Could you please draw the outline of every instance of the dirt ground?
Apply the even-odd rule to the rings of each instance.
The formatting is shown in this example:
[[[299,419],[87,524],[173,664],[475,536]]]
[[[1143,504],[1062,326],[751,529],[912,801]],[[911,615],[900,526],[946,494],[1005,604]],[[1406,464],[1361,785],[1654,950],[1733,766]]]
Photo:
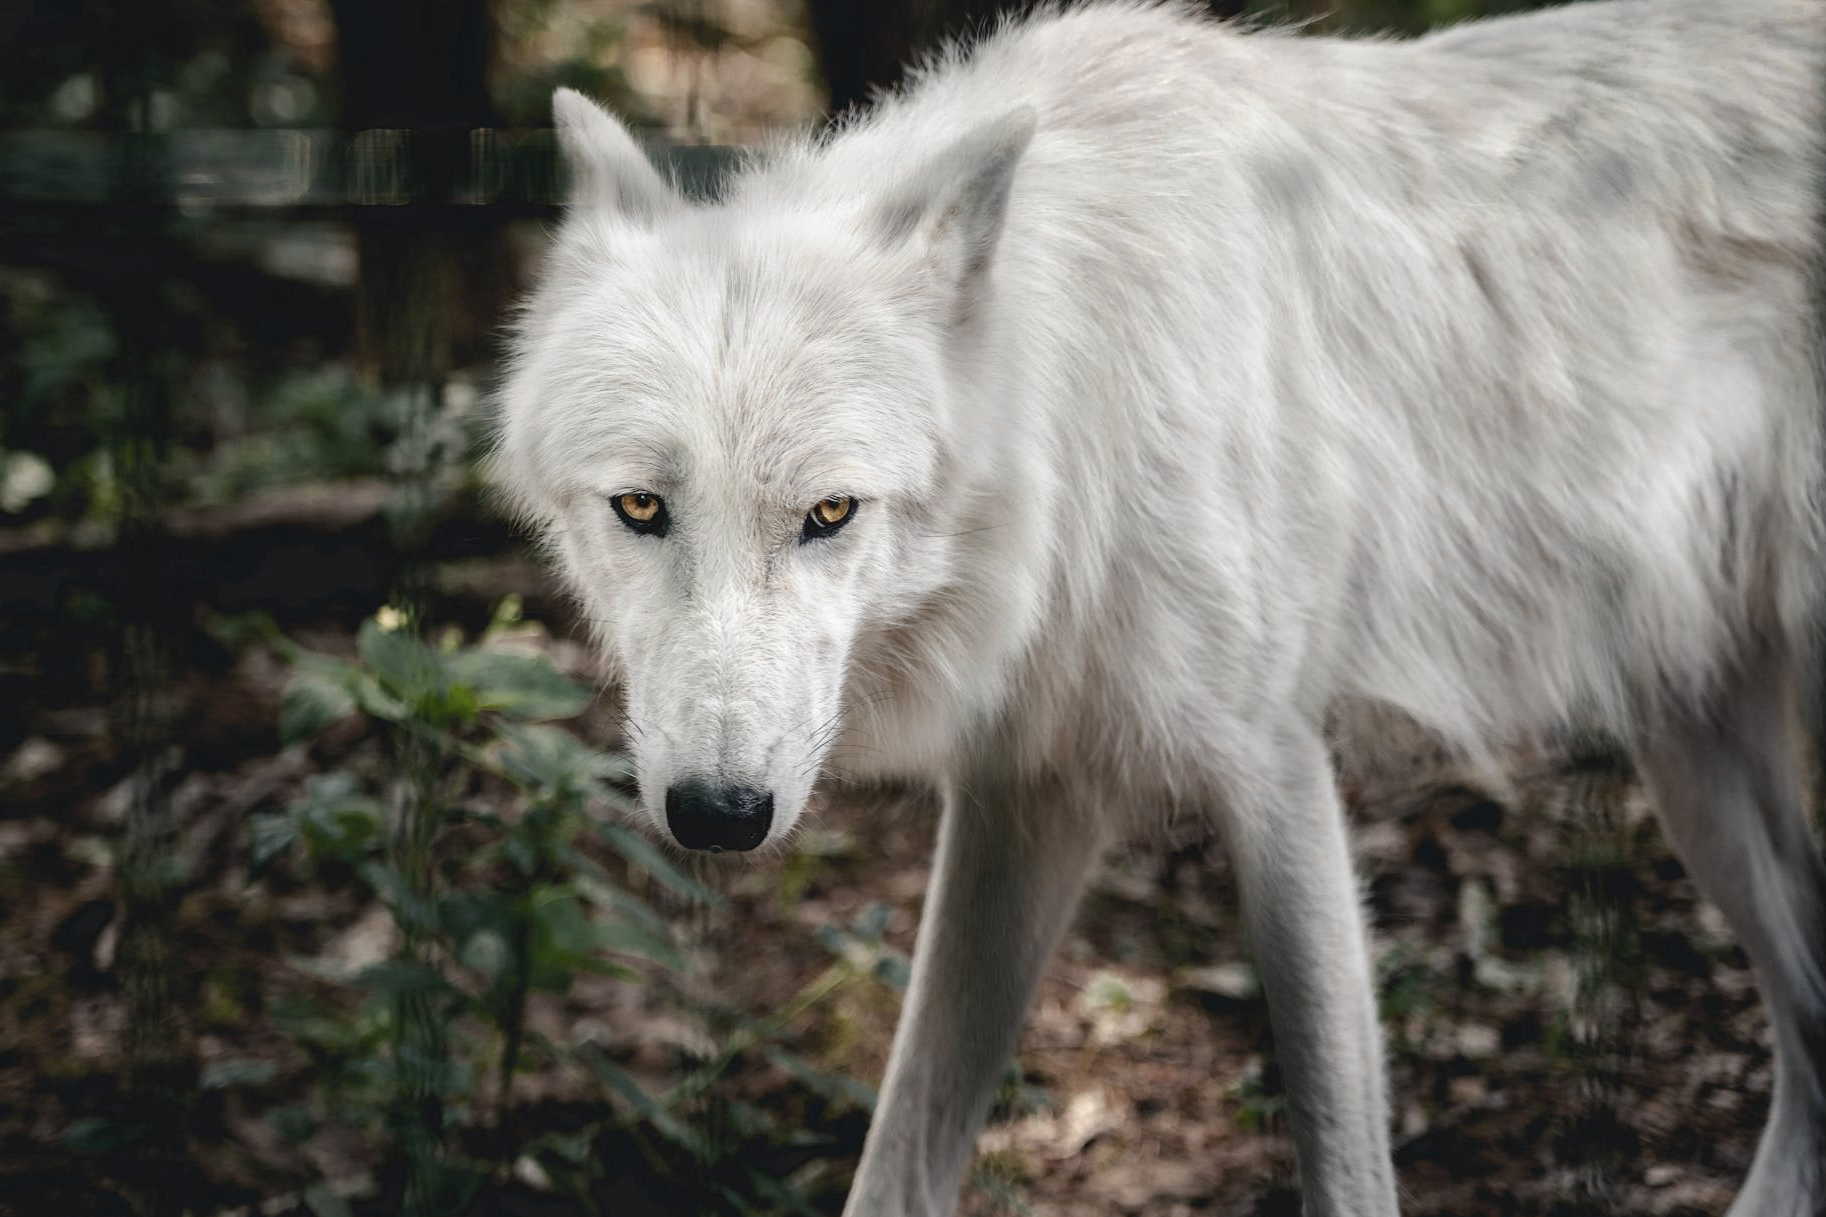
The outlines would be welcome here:
[[[1722,1214],[1750,1161],[1771,1082],[1769,1035],[1744,957],[1668,851],[1630,780],[1605,761],[1529,756],[1500,778],[1462,769],[1411,740],[1394,763],[1349,767],[1345,779],[1380,959],[1400,1181],[1408,1214]],[[1020,1077],[982,1138],[964,1212],[1058,1215],[1296,1214],[1298,1203],[1267,1024],[1222,852],[1199,824],[1178,823],[1114,850],[1045,981],[1019,1048]],[[394,943],[389,919],[358,882],[247,876],[246,820],[295,796],[308,775],[333,767],[378,773],[387,762],[374,732],[355,724],[282,751],[274,731],[285,670],[263,646],[206,655],[176,690],[183,729],[170,787],[189,870],[174,910],[170,985],[204,1068],[202,1100],[184,1115],[205,1212],[300,1213],[317,1179],[359,1197],[377,1169],[371,1138],[325,1119],[310,1136],[282,1137],[285,1112],[313,1104],[318,1064],[274,1024],[286,996],[329,991],[307,962],[381,960]],[[0,1212],[37,1215],[124,1212],[96,1153],[71,1131],[110,1111],[119,1094],[126,1006],[117,975],[112,854],[128,795],[102,705],[62,704],[31,712],[29,735],[0,762]],[[833,961],[819,934],[885,905],[884,942],[911,951],[936,820],[925,799],[874,795],[833,800],[794,859],[702,861],[694,873],[727,898],[717,907],[669,905],[695,965],[679,985],[688,999],[755,1018],[787,1008]],[[678,994],[587,976],[566,995],[536,998],[531,1026],[557,1042],[593,1041],[637,1077],[661,1079],[683,1054],[713,1053],[703,1021],[681,1016]],[[809,1005],[786,1029],[802,1059],[876,1083],[899,1001],[889,985],[849,983]],[[554,1066],[521,1077],[512,1096],[516,1128],[565,1122],[605,1101],[591,1080]],[[761,1059],[730,1071],[731,1095],[761,1110],[798,1111],[806,1095],[789,1072]],[[835,1198],[859,1148],[864,1119],[854,1111],[819,1129],[821,1162]],[[519,559],[452,574],[475,595],[540,577]],[[562,666],[588,674],[590,657],[557,617],[546,644]],[[298,629],[306,644],[347,650],[346,622]],[[520,1212],[576,1212],[534,1204],[541,1182],[532,1170],[516,1181]],[[604,1212],[659,1212],[634,1181]],[[592,711],[578,729],[608,743],[610,715]]]

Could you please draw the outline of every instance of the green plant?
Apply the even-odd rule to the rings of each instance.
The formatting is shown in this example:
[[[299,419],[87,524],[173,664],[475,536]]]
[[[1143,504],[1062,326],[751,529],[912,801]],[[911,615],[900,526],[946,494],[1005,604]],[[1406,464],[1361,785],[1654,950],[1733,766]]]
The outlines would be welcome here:
[[[331,365],[280,379],[268,390],[253,393],[244,415],[205,451],[184,454],[191,496],[205,503],[227,503],[277,485],[376,475],[385,472],[387,452],[404,428],[406,409],[402,394],[385,394],[363,386],[347,368]]]
[[[418,636],[403,613],[386,609],[360,628],[355,662],[283,647],[296,669],[282,703],[281,734],[287,743],[308,739],[339,719],[362,713],[387,725],[398,761],[384,798],[375,798],[350,772],[318,775],[285,811],[254,817],[250,857],[257,868],[290,851],[305,867],[349,866],[389,909],[401,942],[397,955],[350,978],[377,1001],[364,1008],[366,1029],[332,1046],[317,1025],[317,1044],[356,1054],[377,1048],[376,1030],[388,1043],[388,1056],[365,1071],[392,1092],[390,1121],[408,1164],[403,1207],[410,1213],[459,1208],[483,1169],[449,1150],[444,1135],[451,1118],[474,1122],[466,1106],[476,1087],[476,1068],[452,1052],[449,1029],[473,1023],[492,1046],[496,1124],[504,1116],[525,1050],[525,1006],[535,991],[563,992],[582,971],[632,975],[641,962],[679,963],[658,915],[576,847],[582,833],[594,833],[632,857],[651,875],[699,898],[709,895],[634,835],[589,817],[590,804],[624,802],[625,763],[587,747],[549,721],[573,716],[587,706],[592,693],[541,658],[499,646],[518,618],[518,605],[509,601],[474,646],[450,636],[437,646]],[[457,796],[481,776],[512,791],[504,810],[473,808]],[[444,858],[439,844],[456,832],[482,837],[459,857]]]
[[[335,979],[363,993],[353,1016],[292,1000],[275,1012],[322,1068],[322,1084],[342,1120],[390,1133],[403,1182],[394,1183],[401,1212],[456,1212],[491,1174],[501,1179],[524,1159],[589,1206],[608,1143],[633,1146],[643,1169],[701,1213],[813,1212],[806,1196],[843,1185],[825,1160],[842,1149],[805,1134],[805,1120],[782,1119],[727,1097],[725,1083],[737,1064],[778,1069],[819,1114],[868,1111],[874,1092],[794,1051],[795,1025],[844,986],[858,981],[905,987],[907,961],[882,943],[887,908],[867,908],[849,928],[827,927],[819,937],[836,959],[764,1019],[717,1007],[686,1011],[717,1030],[715,1052],[681,1066],[669,1087],[643,1088],[599,1043],[559,1043],[528,1026],[527,1005],[535,993],[564,993],[584,973],[651,985],[686,967],[667,919],[642,892],[663,891],[670,901],[716,903],[718,896],[678,868],[641,834],[598,813],[629,803],[629,766],[555,724],[585,708],[593,692],[515,645],[520,607],[510,598],[481,636],[467,645],[453,632],[427,642],[400,609],[384,609],[359,629],[354,660],[305,651],[273,637],[294,670],[280,710],[282,738],[298,744],[355,715],[367,716],[394,738],[396,763],[383,789],[347,770],[318,774],[285,809],[255,816],[250,825],[250,867],[292,866],[302,878],[353,877],[385,905],[398,932],[394,957]],[[516,1076],[535,1063],[594,1076],[612,1105],[592,1128],[514,1142],[510,1105]],[[779,1146],[809,1161],[784,1178],[747,1156],[755,1144]]]
[[[1241,1131],[1258,1133],[1279,1131],[1286,1109],[1286,1098],[1278,1083],[1278,1077],[1272,1077],[1264,1063],[1258,1060],[1251,1063],[1230,1086],[1226,1097],[1236,1104],[1236,1124]]]

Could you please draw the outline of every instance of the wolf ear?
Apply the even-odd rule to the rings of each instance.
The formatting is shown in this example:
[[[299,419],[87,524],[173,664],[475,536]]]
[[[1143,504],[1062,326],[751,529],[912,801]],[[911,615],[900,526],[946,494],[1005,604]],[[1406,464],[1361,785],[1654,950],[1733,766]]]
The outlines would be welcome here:
[[[610,113],[573,89],[560,87],[553,95],[553,115],[562,159],[572,182],[571,206],[604,207],[642,219],[652,218],[678,203],[678,195],[653,166],[624,126]]]
[[[884,230],[890,241],[921,240],[926,246],[930,262],[958,293],[959,304],[966,308],[971,290],[989,264],[1002,229],[1015,170],[1034,133],[1038,115],[1031,106],[1023,106],[968,133],[927,162],[890,195],[881,216]]]

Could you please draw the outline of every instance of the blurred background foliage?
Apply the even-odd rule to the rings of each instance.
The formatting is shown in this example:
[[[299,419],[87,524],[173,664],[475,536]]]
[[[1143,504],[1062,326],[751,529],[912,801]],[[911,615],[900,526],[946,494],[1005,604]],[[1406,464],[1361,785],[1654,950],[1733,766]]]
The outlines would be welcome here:
[[[599,97],[675,156],[816,122],[894,84],[909,58],[1026,5],[1022,0],[42,0],[0,12],[0,593],[0,1214],[818,1214],[840,1210],[905,978],[931,823],[906,796],[835,810],[794,856],[763,867],[677,861],[623,822],[628,777],[584,628],[482,493],[475,466],[501,325],[555,214],[546,107],[559,83]],[[1714,927],[1693,940],[1658,928],[1693,908],[1602,757],[1580,770],[1606,809],[1560,900],[1514,879],[1512,861],[1561,855],[1569,811],[1532,836],[1504,811],[1520,795],[1456,776],[1367,835],[1379,913],[1405,929],[1381,963],[1401,1082],[1405,1172],[1443,1171],[1430,1211],[1709,1212],[1751,1144],[1765,1060],[1742,959]],[[1279,1083],[1220,862],[1197,833],[1117,858],[1036,1011],[1034,1038],[1008,1076],[966,1203],[975,1212],[1150,1212],[1292,1212]],[[1648,991],[1733,1029],[1705,1050],[1731,1135],[1661,1136],[1676,1173],[1643,1183],[1640,1147],[1589,1134],[1639,1094],[1619,1062],[1693,1051],[1683,1025],[1644,1048]],[[1505,0],[1218,0],[1219,15],[1337,30],[1406,31],[1525,6]],[[1557,1113],[1539,1092],[1574,1067],[1607,1081]],[[1514,1062],[1505,1082],[1485,1081],[1499,1050]]]

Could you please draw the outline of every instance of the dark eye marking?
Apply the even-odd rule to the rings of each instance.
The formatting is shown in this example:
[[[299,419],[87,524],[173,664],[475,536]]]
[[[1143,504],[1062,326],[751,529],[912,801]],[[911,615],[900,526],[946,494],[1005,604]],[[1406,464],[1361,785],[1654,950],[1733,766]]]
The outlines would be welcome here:
[[[657,496],[645,491],[631,491],[611,497],[611,504],[624,525],[636,533],[658,537],[663,537],[670,528],[670,519],[664,501]]]
[[[848,496],[834,496],[821,500],[809,510],[804,519],[800,540],[801,544],[831,536],[853,519],[859,507],[856,500]]]

